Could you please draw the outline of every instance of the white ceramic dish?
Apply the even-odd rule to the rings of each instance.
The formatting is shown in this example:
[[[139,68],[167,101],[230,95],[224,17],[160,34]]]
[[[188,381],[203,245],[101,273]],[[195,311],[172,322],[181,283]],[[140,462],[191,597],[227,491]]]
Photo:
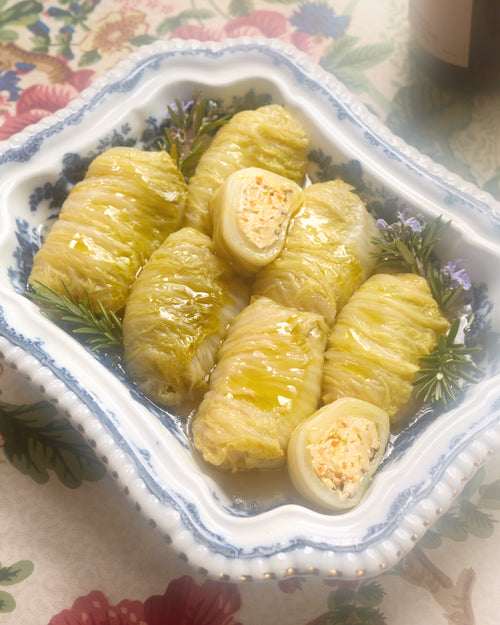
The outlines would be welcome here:
[[[245,579],[258,580],[308,574],[349,578],[374,575],[396,563],[411,548],[452,501],[479,464],[500,445],[500,380],[495,336],[500,329],[497,307],[500,300],[500,208],[494,199],[441,168],[393,136],[330,75],[291,48],[262,39],[243,39],[221,43],[169,41],[142,48],[80,95],[71,105],[0,145],[0,352],[68,415],[89,440],[123,489],[190,563],[210,576],[235,581]],[[136,142],[174,99],[189,99],[194,87],[211,97],[231,98],[253,89],[285,105],[306,125],[314,149],[321,149],[344,174],[352,175],[368,200],[390,208],[409,206],[430,218],[441,215],[454,222],[440,249],[444,258],[465,258],[471,278],[487,287],[478,314],[490,340],[485,378],[470,389],[460,405],[432,419],[420,419],[398,437],[360,506],[339,516],[321,514],[296,499],[280,477],[228,479],[208,470],[193,454],[180,420],[148,403],[122,379],[48,319],[23,294],[33,254],[72,180],[63,178],[87,157],[118,141]]]

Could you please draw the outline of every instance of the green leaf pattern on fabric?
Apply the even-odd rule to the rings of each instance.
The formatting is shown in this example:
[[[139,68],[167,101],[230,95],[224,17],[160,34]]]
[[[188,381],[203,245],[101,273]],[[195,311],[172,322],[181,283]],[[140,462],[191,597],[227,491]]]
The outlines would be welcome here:
[[[398,574],[410,584],[423,587],[435,594],[436,601],[443,607],[449,623],[464,623],[463,618],[467,618],[467,607],[470,603],[471,581],[471,572],[466,570],[455,584],[424,552],[443,546],[443,541],[450,540],[462,543],[472,536],[479,538],[489,538],[496,528],[494,516],[482,509],[500,510],[500,480],[485,485],[485,468],[480,468],[466,485],[462,493],[458,495],[452,507],[440,517],[409,554],[385,575]],[[355,623],[359,625],[383,625],[387,623],[382,604],[386,592],[383,587],[384,573],[375,581],[358,583],[354,582],[331,593],[328,600],[328,612],[324,620],[317,622],[329,625],[342,625],[346,623]]]
[[[49,470],[53,470],[61,482],[71,488],[79,487],[83,480],[96,481],[105,475],[105,469],[83,436],[65,419],[58,416],[56,408],[47,402],[41,401],[27,406],[13,406],[0,402],[0,430],[4,442],[3,449],[6,458],[19,470],[39,483],[45,483],[49,478]]]
[[[385,43],[357,46],[358,38],[351,36],[345,35],[330,44],[320,62],[323,68],[330,72],[354,92],[362,92],[370,89],[368,80],[364,72],[387,59],[392,50],[392,44]]]
[[[328,600],[329,616],[328,614],[327,625],[338,625],[351,623],[359,625],[384,625],[386,621],[385,617],[378,607],[381,603],[386,593],[379,581],[363,582],[356,590],[347,588],[338,588],[331,594]]]
[[[457,496],[450,509],[437,519],[432,528],[423,538],[420,544],[427,548],[435,548],[441,546],[443,538],[461,542],[467,540],[471,535],[480,538],[488,538],[495,531],[495,520],[493,516],[482,508],[495,510],[500,508],[500,485],[498,481],[484,486],[485,470],[481,467],[467,484],[461,494]]]
[[[4,9],[7,1],[3,0],[0,4],[0,41],[9,42],[17,40],[19,36],[18,32],[10,27],[29,25],[37,19],[38,15],[43,9],[42,3],[29,0],[22,1],[8,8]]]
[[[6,567],[4,566],[0,567],[0,586],[14,585],[22,581],[31,575],[34,569],[34,565],[31,561],[24,560],[16,562],[15,564]]]
[[[21,560],[9,566],[0,566],[0,586],[10,586],[21,582],[31,575],[34,569],[34,566],[32,562],[27,560]],[[16,606],[16,602],[13,596],[8,592],[0,590],[0,613],[12,612]]]
[[[479,496],[478,505],[481,507],[493,510],[500,510],[500,480],[496,480],[496,481],[490,484],[482,485],[479,489]]]
[[[229,12],[231,16],[236,18],[240,17],[244,17],[250,15],[255,9],[255,5],[253,0],[231,0],[229,7]]]

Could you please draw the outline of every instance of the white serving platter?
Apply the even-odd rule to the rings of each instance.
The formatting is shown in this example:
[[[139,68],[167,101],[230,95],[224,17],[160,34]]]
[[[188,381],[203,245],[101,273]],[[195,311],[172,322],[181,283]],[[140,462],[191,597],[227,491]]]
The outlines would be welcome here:
[[[0,354],[59,407],[85,435],[120,486],[185,560],[211,577],[233,581],[277,579],[296,574],[349,579],[372,576],[391,567],[416,544],[428,528],[449,506],[479,465],[500,446],[500,386],[498,345],[500,288],[500,205],[490,196],[442,168],[393,135],[333,77],[296,50],[279,42],[255,38],[210,43],[172,40],[143,47],[97,81],[67,107],[0,144]],[[302,122],[310,136],[312,148],[325,154],[335,171],[347,175],[366,200],[385,214],[407,206],[431,219],[440,215],[453,221],[438,251],[443,258],[463,258],[481,296],[476,314],[487,342],[482,381],[469,389],[459,403],[447,411],[417,419],[394,442],[361,504],[338,516],[316,511],[295,495],[283,475],[230,477],[209,469],[195,455],[181,418],[151,404],[118,371],[99,359],[40,312],[24,293],[33,255],[55,216],[81,164],[110,145],[125,143],[140,146],[174,99],[189,100],[195,88],[207,96],[227,100],[254,90],[285,106]]]

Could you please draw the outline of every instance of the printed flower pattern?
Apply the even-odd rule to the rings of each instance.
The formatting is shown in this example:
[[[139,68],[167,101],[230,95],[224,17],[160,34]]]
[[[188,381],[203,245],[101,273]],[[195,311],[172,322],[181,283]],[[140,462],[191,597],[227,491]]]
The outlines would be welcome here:
[[[84,76],[80,75],[76,81],[78,88],[69,83],[62,85],[34,85],[23,90],[16,102],[15,114],[4,113],[4,121],[0,128],[0,140],[6,139],[13,134],[53,113],[67,105],[72,100],[78,96],[80,91],[87,83],[92,73],[90,72]]]
[[[283,42],[291,44],[301,51],[309,55],[313,60],[318,61],[322,55],[327,42],[322,39],[316,40],[313,34],[304,30],[295,30],[291,21],[284,15],[276,11],[264,10],[256,10],[248,15],[230,20],[219,30],[194,24],[184,24],[175,29],[171,34],[170,38],[195,39],[203,41],[221,41],[228,38],[259,36],[274,39],[278,39]]]
[[[147,32],[148,28],[146,20],[146,15],[142,12],[137,12],[123,13],[116,11],[110,13],[104,17],[89,36],[82,41],[82,49],[87,51],[84,54],[84,58],[98,60],[104,59],[106,62],[106,67],[110,67],[127,53],[132,51],[134,47],[131,41]]]
[[[87,596],[78,598],[70,609],[65,610],[51,619],[48,625],[88,625],[92,623],[100,625],[242,625],[233,617],[242,605],[237,585],[209,580],[198,586],[193,578],[186,575],[170,582],[164,594],[150,597],[144,602],[125,599],[115,606],[111,606],[105,595],[99,591],[93,591]]]
[[[100,625],[147,625],[144,619],[144,606],[142,602],[136,601],[124,600],[112,607],[105,595],[99,591],[93,591],[86,596],[78,598],[73,605],[71,609],[65,610],[51,619],[49,625],[88,625],[88,623],[97,623]]]
[[[291,24],[297,27],[297,30],[314,35],[320,34],[326,37],[337,38],[345,34],[347,28],[350,22],[350,17],[346,15],[337,15],[333,7],[329,7],[325,4],[317,2],[307,2],[299,6],[294,12],[290,20]]]
[[[72,70],[64,59],[37,52],[30,52],[15,44],[9,43],[4,45],[0,41],[0,69],[6,69],[0,72],[0,141],[8,138],[28,125],[34,123],[65,106],[89,85],[94,76],[94,71],[90,69]],[[23,87],[24,77],[33,79],[33,84]]]
[[[0,73],[0,92],[4,91],[8,93],[8,99],[11,101],[15,101],[18,97],[21,89],[18,85],[20,78],[14,71],[8,70],[8,71]]]

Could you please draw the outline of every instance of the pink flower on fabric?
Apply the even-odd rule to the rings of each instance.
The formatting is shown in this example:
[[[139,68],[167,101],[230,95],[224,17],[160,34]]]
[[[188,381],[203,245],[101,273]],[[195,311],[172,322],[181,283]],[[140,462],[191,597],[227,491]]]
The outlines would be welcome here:
[[[315,37],[307,32],[292,30],[290,23],[286,16],[279,12],[266,10],[257,10],[246,16],[230,20],[219,30],[211,29],[196,25],[183,25],[174,30],[171,34],[171,38],[194,39],[202,41],[217,41],[244,36],[251,37],[259,36],[261,37],[278,39],[285,43],[289,43],[310,56],[313,60],[318,61],[321,57],[328,42],[324,37]]]
[[[103,593],[95,590],[88,595],[76,600],[71,609],[64,610],[50,620],[49,625],[122,625],[242,625],[234,619],[234,614],[241,608],[241,599],[237,585],[208,580],[198,586],[191,577],[186,575],[170,582],[164,594],[151,596],[143,603],[139,601],[124,600],[112,607]]]
[[[280,38],[288,32],[288,19],[282,14],[274,11],[260,10],[256,10],[247,16],[233,19],[227,23],[224,29],[227,37],[252,36],[264,36],[270,38]]]
[[[0,128],[0,140],[4,140],[29,125],[35,123],[50,114],[65,106],[80,93],[79,91],[71,85],[34,85],[23,90],[18,99],[16,105],[15,115],[5,114],[6,120]]]
[[[178,38],[188,40],[192,39],[204,42],[209,41],[219,41],[225,38],[223,31],[211,29],[198,25],[190,25],[186,24],[179,27],[172,32],[171,38]]]
[[[81,91],[91,84],[94,76],[94,71],[89,69],[81,69],[72,73],[72,75],[66,80],[67,84],[71,85],[79,91]]]
[[[169,583],[165,593],[161,596],[153,596],[146,600],[144,607],[144,614],[147,625],[242,625],[234,619],[234,614],[241,608],[241,599],[237,585],[207,580],[199,587],[190,576],[184,576]]]
[[[328,44],[328,40],[323,37],[315,37],[307,33],[300,31],[295,31],[290,34],[290,43],[303,53],[307,54],[310,58],[316,62],[320,60],[323,55]]]
[[[117,606],[111,606],[103,593],[99,591],[93,591],[86,596],[78,598],[71,609],[65,610],[55,616],[50,620],[49,625],[89,625],[89,623],[97,625],[148,625],[144,618],[144,608],[142,602],[136,601],[123,600]]]
[[[193,38],[202,41],[220,41],[229,38],[233,38],[241,36],[259,36],[279,38],[287,32],[288,23],[286,17],[280,13],[272,11],[258,10],[247,16],[230,20],[220,29],[216,30],[197,25],[181,25],[171,33],[171,38],[191,39]]]
[[[0,128],[0,140],[5,140],[17,132],[62,108],[79,95],[80,91],[88,85],[94,72],[83,70],[74,73],[66,84],[59,84],[45,85],[39,84],[28,87],[22,91],[16,102],[15,114],[4,113],[4,122]]]

